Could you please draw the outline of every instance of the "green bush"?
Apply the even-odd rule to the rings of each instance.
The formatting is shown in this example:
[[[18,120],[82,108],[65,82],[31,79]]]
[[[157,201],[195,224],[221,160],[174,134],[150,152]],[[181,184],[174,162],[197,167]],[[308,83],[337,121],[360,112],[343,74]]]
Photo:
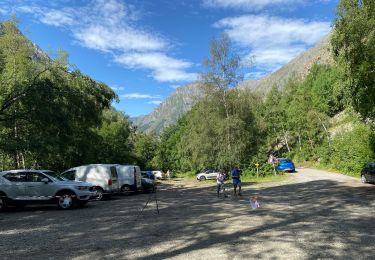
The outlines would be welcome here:
[[[359,176],[361,170],[364,164],[375,159],[374,148],[374,134],[370,126],[361,124],[358,124],[353,127],[352,131],[343,132],[335,136],[332,145],[333,150],[332,154],[331,161],[332,166],[341,171],[345,173]]]
[[[259,169],[259,177],[263,177],[268,176],[274,174],[274,170],[272,164],[267,163],[265,162],[261,162],[263,163],[258,163],[260,164]],[[255,163],[257,162],[252,162],[248,168],[243,171],[243,175],[246,176],[256,176],[257,174]]]

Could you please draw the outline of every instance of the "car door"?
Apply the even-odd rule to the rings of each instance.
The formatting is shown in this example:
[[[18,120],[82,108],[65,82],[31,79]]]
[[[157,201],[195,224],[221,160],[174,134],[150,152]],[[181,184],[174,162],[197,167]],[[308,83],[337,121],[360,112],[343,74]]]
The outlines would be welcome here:
[[[9,185],[7,185],[7,195],[11,198],[17,200],[24,200],[25,198],[25,188],[27,184],[27,177],[26,172],[12,172],[5,174],[3,177],[9,181]]]
[[[216,179],[216,174],[214,170],[210,170],[208,174],[210,180],[211,179]]]
[[[25,192],[25,196],[26,196],[31,200],[44,200],[52,198],[54,190],[53,187],[53,181],[50,179],[45,175],[39,172],[28,172],[27,175],[27,183]],[[47,183],[43,182],[44,179],[48,179],[50,181]]]

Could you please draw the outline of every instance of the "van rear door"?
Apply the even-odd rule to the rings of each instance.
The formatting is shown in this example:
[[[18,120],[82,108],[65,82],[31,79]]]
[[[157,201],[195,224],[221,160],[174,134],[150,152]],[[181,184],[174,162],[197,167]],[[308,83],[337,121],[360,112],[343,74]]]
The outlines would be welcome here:
[[[118,184],[118,176],[117,171],[115,166],[111,166],[110,169],[111,177],[110,175],[112,182],[112,189],[116,189],[115,190],[119,189]]]
[[[135,184],[138,190],[139,189],[140,189],[142,185],[142,176],[140,168],[137,166],[135,167],[134,168],[134,175],[136,183]]]

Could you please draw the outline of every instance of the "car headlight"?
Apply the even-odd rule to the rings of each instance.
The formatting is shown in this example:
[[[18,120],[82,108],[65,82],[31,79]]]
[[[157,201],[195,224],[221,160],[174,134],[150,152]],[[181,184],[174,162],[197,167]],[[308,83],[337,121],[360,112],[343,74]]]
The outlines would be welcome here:
[[[87,186],[78,186],[77,189],[80,190],[88,190],[89,187]]]

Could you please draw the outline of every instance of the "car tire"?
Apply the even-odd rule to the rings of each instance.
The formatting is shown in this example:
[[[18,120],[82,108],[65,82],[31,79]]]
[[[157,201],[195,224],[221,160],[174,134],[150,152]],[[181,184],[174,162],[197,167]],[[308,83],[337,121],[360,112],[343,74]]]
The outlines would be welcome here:
[[[361,182],[364,183],[368,183],[368,182],[364,174],[362,174],[361,177]]]
[[[104,195],[104,190],[102,188],[98,187],[96,189],[96,195],[95,200],[100,201],[104,200],[105,196]]]
[[[75,194],[72,192],[68,191],[64,191],[59,194],[57,204],[60,209],[66,210],[71,209],[77,204],[76,201]]]
[[[4,196],[1,197],[0,195],[0,212],[5,211],[8,209],[8,201],[6,197]]]
[[[129,195],[132,191],[132,189],[130,185],[123,185],[121,188],[121,192],[126,195]]]
[[[205,181],[206,179],[206,177],[204,176],[200,176],[199,179],[201,181]]]

